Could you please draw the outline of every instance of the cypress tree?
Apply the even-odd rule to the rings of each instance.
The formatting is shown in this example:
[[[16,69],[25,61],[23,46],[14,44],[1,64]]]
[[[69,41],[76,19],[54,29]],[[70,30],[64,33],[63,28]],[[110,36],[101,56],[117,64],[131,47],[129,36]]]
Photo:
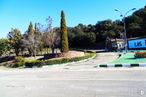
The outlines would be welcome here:
[[[60,28],[61,26],[61,52],[68,52],[69,51],[68,42],[68,34],[66,25],[65,16],[64,12],[62,10],[61,13],[61,21],[60,26],[61,24]]]
[[[32,22],[31,21],[28,28],[27,37],[28,45],[27,43],[29,54],[31,56],[35,55],[33,54],[34,50],[34,31]]]
[[[31,21],[28,28],[28,35],[32,35],[34,33],[33,29],[33,25]]]

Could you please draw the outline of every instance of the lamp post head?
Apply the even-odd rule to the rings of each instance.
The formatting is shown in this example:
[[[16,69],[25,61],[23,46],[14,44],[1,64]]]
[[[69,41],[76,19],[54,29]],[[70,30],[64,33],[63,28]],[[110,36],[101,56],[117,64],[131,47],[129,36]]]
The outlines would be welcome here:
[[[122,13],[120,16],[121,17],[123,17]]]
[[[117,9],[115,9],[115,11],[120,13],[120,17],[123,17],[123,15],[121,11]]]
[[[118,11],[116,8],[115,11]]]
[[[134,10],[136,10],[136,8],[131,9]]]

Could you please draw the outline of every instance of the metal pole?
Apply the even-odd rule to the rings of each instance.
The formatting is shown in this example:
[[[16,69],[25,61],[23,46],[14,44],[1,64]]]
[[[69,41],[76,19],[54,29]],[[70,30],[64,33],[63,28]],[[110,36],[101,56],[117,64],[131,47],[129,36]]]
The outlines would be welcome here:
[[[124,38],[125,44],[124,42],[125,48],[125,53],[129,52],[128,51],[128,45],[127,40],[128,42],[127,37],[126,26],[125,21],[125,17],[123,17],[124,30]]]
[[[125,18],[127,14],[131,11],[137,10],[135,9],[137,8],[133,8],[129,10],[123,15],[122,12],[116,9],[114,10],[120,13],[120,17],[122,17],[124,29],[124,38],[125,44],[124,42],[125,48],[125,53],[127,53],[128,49],[128,45],[127,41],[128,43],[127,36],[126,27]]]

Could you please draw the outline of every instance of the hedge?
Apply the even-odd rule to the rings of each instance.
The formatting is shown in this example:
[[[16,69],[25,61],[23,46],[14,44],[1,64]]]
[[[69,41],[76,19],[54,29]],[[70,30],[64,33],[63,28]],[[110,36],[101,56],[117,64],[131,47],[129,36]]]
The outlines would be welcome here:
[[[134,58],[146,58],[146,52],[136,52],[134,56],[136,57]]]
[[[94,52],[87,52],[86,51],[85,56],[72,58],[68,59],[70,58],[55,59],[46,60],[42,60],[28,61],[25,62],[25,67],[31,68],[32,67],[40,67],[46,65],[60,64],[62,64],[70,62],[75,62],[86,59],[96,56],[96,53]]]
[[[15,57],[15,59],[13,63],[9,65],[9,67],[16,68],[17,67],[21,67],[25,65],[25,59],[23,57],[19,56],[17,57]]]

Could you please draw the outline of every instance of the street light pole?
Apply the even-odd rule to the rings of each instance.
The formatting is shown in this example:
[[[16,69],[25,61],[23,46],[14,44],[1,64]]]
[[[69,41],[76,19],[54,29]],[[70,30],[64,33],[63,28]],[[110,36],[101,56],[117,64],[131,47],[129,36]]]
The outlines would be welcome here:
[[[128,41],[127,37],[126,26],[125,19],[127,14],[132,11],[136,10],[136,8],[133,8],[129,10],[123,15],[122,12],[117,9],[114,10],[120,13],[120,17],[122,17],[123,24],[124,28],[123,27],[124,31],[124,37],[125,45],[124,43],[125,47],[125,53],[127,53],[128,49],[128,45],[127,41]]]

